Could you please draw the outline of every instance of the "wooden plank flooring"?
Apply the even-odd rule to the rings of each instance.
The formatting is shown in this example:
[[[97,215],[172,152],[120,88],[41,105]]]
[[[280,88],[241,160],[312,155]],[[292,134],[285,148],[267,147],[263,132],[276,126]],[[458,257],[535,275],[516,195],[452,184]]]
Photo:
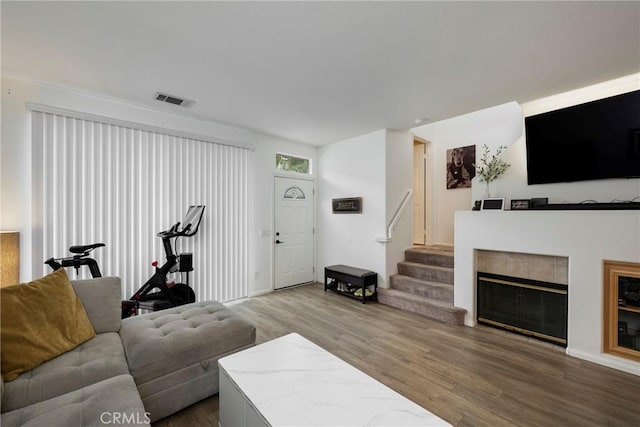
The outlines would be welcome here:
[[[563,349],[489,328],[448,325],[377,303],[362,303],[330,292],[324,293],[321,283],[278,291],[231,306],[257,325],[257,344],[293,332],[297,332],[386,385],[456,426],[640,426],[640,377],[618,371],[566,356]],[[218,396],[213,396],[153,425],[157,427],[200,426],[218,426]]]

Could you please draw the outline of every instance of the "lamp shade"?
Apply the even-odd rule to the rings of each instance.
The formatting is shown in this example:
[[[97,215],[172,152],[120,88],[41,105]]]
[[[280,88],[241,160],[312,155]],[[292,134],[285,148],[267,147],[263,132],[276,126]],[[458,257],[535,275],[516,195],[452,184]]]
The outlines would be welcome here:
[[[0,287],[11,286],[19,283],[19,273],[20,269],[19,260],[19,232],[13,231],[0,231]]]

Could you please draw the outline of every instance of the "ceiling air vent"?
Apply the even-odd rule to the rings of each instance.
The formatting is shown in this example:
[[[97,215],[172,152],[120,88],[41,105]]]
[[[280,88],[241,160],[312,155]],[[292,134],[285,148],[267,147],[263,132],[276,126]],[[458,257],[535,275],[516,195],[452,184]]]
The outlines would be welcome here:
[[[158,101],[169,103],[174,105],[181,106],[187,108],[191,107],[195,103],[194,101],[176,97],[171,95],[164,94],[159,92],[156,92],[154,99]]]

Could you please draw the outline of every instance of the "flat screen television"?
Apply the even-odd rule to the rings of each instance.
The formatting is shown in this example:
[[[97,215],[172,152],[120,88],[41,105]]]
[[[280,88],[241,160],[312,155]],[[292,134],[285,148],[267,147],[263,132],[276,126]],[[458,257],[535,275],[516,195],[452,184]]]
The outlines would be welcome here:
[[[528,117],[525,120],[528,185],[617,178],[640,178],[640,90],[623,94]]]

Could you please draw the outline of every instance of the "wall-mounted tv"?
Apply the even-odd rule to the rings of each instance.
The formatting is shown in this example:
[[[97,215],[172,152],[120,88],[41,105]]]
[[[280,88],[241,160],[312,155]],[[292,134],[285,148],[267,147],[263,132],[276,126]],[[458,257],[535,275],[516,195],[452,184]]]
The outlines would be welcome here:
[[[524,118],[525,120],[528,184],[540,184],[618,178],[640,178],[640,90]]]

